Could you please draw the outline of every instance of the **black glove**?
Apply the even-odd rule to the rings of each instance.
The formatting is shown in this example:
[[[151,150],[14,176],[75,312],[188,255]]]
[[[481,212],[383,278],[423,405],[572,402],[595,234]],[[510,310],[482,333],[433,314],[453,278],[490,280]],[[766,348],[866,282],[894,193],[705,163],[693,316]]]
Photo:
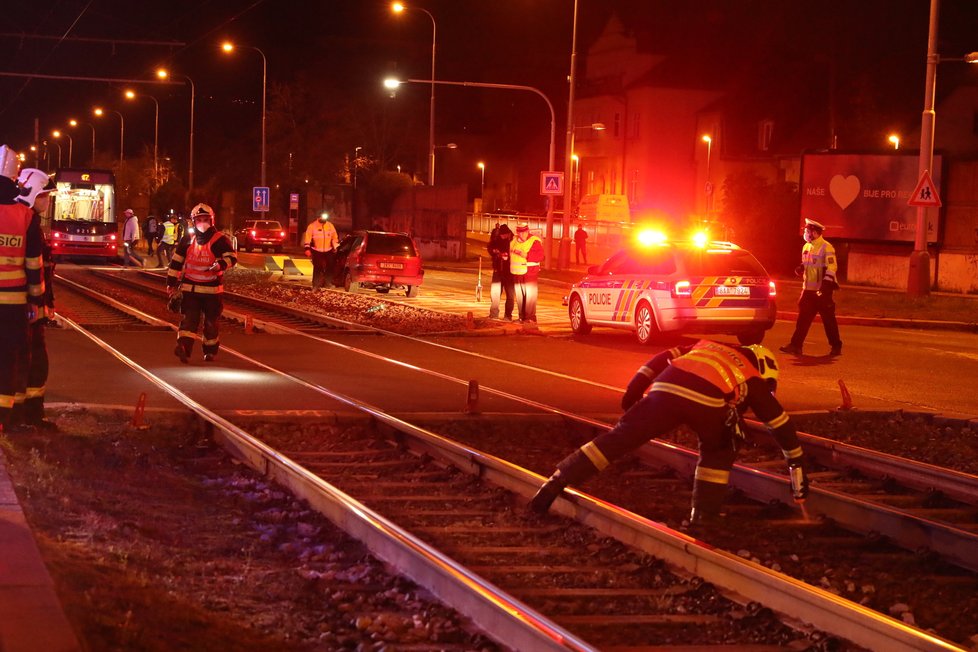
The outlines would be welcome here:
[[[167,305],[168,310],[174,313],[180,313],[182,308],[182,292],[178,290],[167,294],[169,294]]]
[[[803,277],[805,269],[803,265],[798,265],[794,270],[795,275],[799,277]]]

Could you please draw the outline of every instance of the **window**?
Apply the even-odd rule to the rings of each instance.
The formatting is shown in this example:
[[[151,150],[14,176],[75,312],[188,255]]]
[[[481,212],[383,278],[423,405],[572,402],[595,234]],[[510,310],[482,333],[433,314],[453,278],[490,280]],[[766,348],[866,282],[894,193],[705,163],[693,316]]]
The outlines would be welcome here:
[[[631,204],[637,203],[639,178],[639,169],[632,169],[628,184],[627,195]]]
[[[640,138],[640,114],[636,112],[629,117],[629,121],[627,135],[629,138],[636,139]]]
[[[765,152],[769,150],[773,136],[774,122],[771,120],[763,120],[758,123],[758,150]]]

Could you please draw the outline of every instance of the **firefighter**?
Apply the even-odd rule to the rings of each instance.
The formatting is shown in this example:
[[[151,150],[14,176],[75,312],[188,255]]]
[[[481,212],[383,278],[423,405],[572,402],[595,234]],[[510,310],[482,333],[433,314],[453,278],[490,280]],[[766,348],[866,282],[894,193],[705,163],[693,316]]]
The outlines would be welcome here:
[[[327,212],[322,212],[318,220],[310,223],[305,232],[303,240],[305,255],[312,258],[313,270],[312,288],[317,289],[326,286],[332,286],[333,267],[336,249],[339,243],[337,232],[334,226],[328,222],[329,216]]]
[[[49,372],[49,360],[46,347],[45,326],[54,318],[54,302],[53,283],[54,265],[51,248],[45,240],[42,247],[43,269],[43,276],[45,288],[43,305],[37,319],[30,323],[29,332],[28,363],[24,371],[22,386],[26,388],[23,410],[22,421],[29,426],[48,431],[58,431],[57,424],[44,418],[44,402],[45,388]],[[46,212],[50,199],[50,193],[55,187],[53,181],[42,170],[28,168],[21,171],[18,182],[26,193],[17,200],[32,209],[37,216],[41,216]]]
[[[32,431],[31,427],[12,422],[15,403],[22,405],[25,393],[18,391],[18,385],[23,389],[24,369],[27,364],[29,323],[36,320],[43,304],[44,284],[41,259],[43,240],[39,218],[28,206],[16,200],[27,194],[16,182],[20,162],[17,153],[5,145],[0,145],[0,430],[7,434]]]
[[[781,352],[802,356],[803,344],[816,314],[820,315],[830,348],[829,356],[833,357],[840,356],[842,352],[842,343],[836,318],[833,294],[839,287],[836,276],[838,266],[834,247],[822,237],[824,225],[814,220],[805,218],[804,238],[807,243],[803,246],[801,264],[795,269],[796,275],[802,277],[802,292],[798,303],[799,311],[794,332],[789,343],[779,348]]]
[[[215,228],[215,217],[213,209],[206,204],[201,203],[192,208],[191,215],[194,225],[194,234],[177,244],[169,265],[167,280],[168,295],[172,300],[178,291],[182,295],[181,302],[182,321],[179,327],[177,343],[174,353],[184,363],[188,362],[202,315],[204,320],[202,346],[205,361],[214,361],[219,349],[218,321],[223,309],[223,275],[236,264],[237,260],[229,240]]]
[[[614,428],[598,436],[559,463],[556,471],[534,496],[529,505],[532,511],[544,513],[567,485],[578,483],[605,468],[612,462],[651,438],[665,434],[684,423],[695,431],[699,439],[699,458],[694,477],[692,507],[688,522],[693,527],[711,523],[719,516],[738,445],[743,438],[741,422],[743,412],[750,408],[771,430],[788,464],[793,497],[798,503],[807,497],[808,483],[803,464],[803,453],[793,425],[774,395],[778,374],[776,358],[766,347],[755,345],[740,347],[701,339],[695,344],[670,349],[657,355],[640,368],[629,384],[622,400],[624,414]]]

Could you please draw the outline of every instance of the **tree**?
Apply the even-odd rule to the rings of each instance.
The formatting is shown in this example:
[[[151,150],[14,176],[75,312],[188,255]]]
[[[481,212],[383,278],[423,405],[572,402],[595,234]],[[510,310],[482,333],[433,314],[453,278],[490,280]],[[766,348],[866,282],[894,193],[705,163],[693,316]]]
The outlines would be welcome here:
[[[754,172],[746,171],[728,175],[723,183],[724,200],[721,215],[723,222],[733,228],[735,241],[752,252],[770,273],[790,274],[798,261],[800,246],[799,240],[798,193],[797,184],[785,182],[770,183]]]

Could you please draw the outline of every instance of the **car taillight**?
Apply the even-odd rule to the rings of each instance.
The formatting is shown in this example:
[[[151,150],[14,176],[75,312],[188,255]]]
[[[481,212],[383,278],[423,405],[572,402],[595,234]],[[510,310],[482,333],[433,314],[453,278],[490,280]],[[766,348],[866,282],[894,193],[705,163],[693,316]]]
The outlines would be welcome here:
[[[286,234],[284,231],[280,231],[279,236],[283,238],[284,238]]]
[[[672,290],[672,297],[690,297],[692,292],[691,282],[683,280],[685,281],[676,281]]]
[[[110,239],[111,241],[115,241],[117,238],[117,234],[110,234]]]
[[[250,234],[254,238],[257,234],[256,230],[252,230],[251,229]]]
[[[774,281],[769,281],[769,297],[775,297],[777,294],[776,285]]]
[[[52,237],[58,239],[62,237],[62,235],[61,233],[56,231],[52,231],[51,234]]]

